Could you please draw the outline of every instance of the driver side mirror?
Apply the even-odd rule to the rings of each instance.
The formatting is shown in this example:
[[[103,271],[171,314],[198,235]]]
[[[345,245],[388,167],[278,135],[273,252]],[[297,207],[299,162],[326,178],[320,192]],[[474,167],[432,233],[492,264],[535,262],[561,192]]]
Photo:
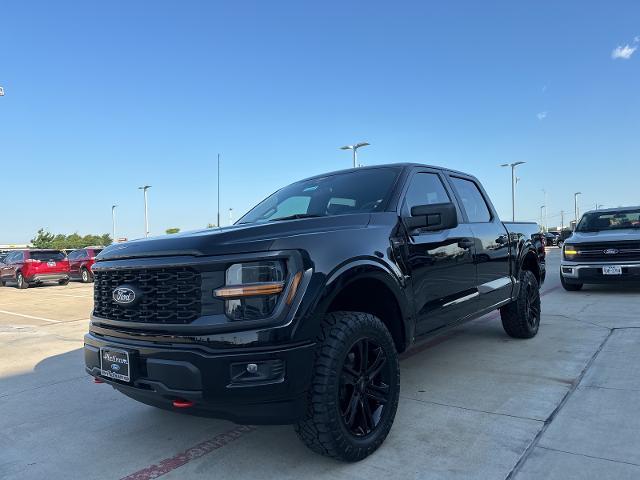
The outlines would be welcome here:
[[[458,221],[456,208],[453,203],[440,203],[436,204],[412,206],[411,211],[411,216],[404,219],[409,229],[422,229],[428,231],[436,231],[454,228],[458,226]]]

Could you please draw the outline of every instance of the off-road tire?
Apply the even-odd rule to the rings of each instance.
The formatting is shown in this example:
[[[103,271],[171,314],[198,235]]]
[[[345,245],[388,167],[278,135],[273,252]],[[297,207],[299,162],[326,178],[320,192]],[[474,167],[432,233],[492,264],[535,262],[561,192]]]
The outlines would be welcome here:
[[[304,417],[295,427],[296,432],[301,440],[314,452],[343,461],[359,461],[371,454],[382,444],[390,430],[397,410],[400,382],[399,362],[393,339],[385,325],[373,315],[359,312],[332,312],[324,318],[316,346],[311,384],[307,402],[307,410]],[[357,382],[347,383],[353,378],[344,373],[349,361],[353,361],[353,350],[364,341],[365,345],[374,345],[378,356],[382,352],[385,356],[383,373],[388,382],[388,389],[385,394],[387,398],[370,433],[362,435],[352,433],[341,404],[346,386],[352,389],[347,403],[362,412],[366,409],[360,399],[369,402],[365,387],[354,402]],[[370,408],[367,402],[368,419],[373,419]],[[376,409],[381,406],[374,403]],[[379,361],[376,357],[374,364]]]
[[[520,274],[520,286],[517,299],[509,304],[500,309],[503,328],[508,335],[515,338],[533,338],[537,333],[539,328],[541,311],[540,293],[538,282],[533,272],[526,270],[522,270]]]
[[[88,269],[83,267],[81,270],[81,279],[82,283],[89,283],[93,282],[93,277],[91,273]]]
[[[25,289],[29,287],[28,283],[24,278],[21,272],[18,272],[16,276],[16,287],[19,289]]]
[[[583,288],[583,284],[581,283],[570,283],[566,282],[563,276],[561,274],[561,283],[563,288],[567,291],[573,292],[578,291],[579,291]]]

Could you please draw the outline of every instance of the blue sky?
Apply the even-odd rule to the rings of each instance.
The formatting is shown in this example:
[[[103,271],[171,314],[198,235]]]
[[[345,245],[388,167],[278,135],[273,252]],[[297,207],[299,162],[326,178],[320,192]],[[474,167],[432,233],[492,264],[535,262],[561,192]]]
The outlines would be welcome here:
[[[549,224],[556,225],[562,208],[572,217],[574,191],[582,190],[581,208],[639,204],[640,138],[639,62],[640,6],[637,2],[528,1],[482,2],[275,1],[213,2],[4,2],[0,16],[0,84],[6,91],[0,99],[0,168],[3,176],[0,230],[0,243],[28,241],[41,226],[56,232],[102,233],[111,231],[111,204],[118,203],[118,236],[137,237],[143,235],[143,200],[137,185],[149,184],[150,233],[161,234],[167,227],[198,228],[216,220],[216,153],[222,153],[222,218],[226,223],[230,206],[236,218],[275,189],[308,175],[349,167],[350,155],[337,147],[359,140],[372,143],[359,156],[364,165],[416,160],[474,173],[482,180],[503,218],[510,217],[510,173],[496,165],[521,160],[528,162],[519,169],[517,218],[536,221],[547,189]]]

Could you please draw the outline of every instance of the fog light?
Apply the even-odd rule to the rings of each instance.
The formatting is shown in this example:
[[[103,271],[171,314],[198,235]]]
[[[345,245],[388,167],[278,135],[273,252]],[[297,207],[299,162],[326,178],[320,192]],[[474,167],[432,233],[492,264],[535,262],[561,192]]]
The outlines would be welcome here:
[[[270,360],[254,362],[250,362],[234,363],[230,365],[230,372],[231,382],[229,386],[238,386],[253,383],[276,383],[284,380],[285,370],[285,361],[277,359],[275,360]]]

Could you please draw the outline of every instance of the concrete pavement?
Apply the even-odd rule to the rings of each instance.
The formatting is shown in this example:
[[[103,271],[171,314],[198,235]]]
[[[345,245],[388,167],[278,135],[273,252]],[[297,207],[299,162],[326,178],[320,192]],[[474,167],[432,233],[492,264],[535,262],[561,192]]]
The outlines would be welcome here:
[[[24,290],[0,287],[0,479],[61,478],[70,479],[231,478],[409,478],[537,479],[640,478],[640,299],[640,288],[587,287],[581,292],[570,293],[558,288],[558,250],[550,251],[549,275],[543,300],[543,320],[538,337],[525,341],[506,337],[495,314],[456,329],[443,338],[405,355],[401,365],[402,390],[398,415],[387,441],[376,454],[357,464],[342,464],[313,454],[299,442],[290,426],[241,428],[225,421],[204,419],[157,410],[124,397],[106,385],[94,385],[83,371],[81,347],[91,303],[91,286],[73,283],[66,287],[53,286]]]

